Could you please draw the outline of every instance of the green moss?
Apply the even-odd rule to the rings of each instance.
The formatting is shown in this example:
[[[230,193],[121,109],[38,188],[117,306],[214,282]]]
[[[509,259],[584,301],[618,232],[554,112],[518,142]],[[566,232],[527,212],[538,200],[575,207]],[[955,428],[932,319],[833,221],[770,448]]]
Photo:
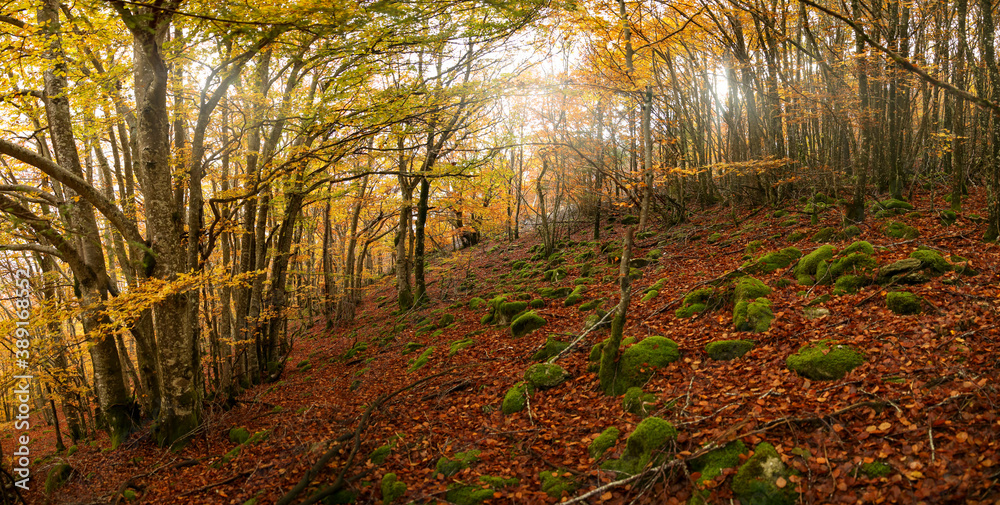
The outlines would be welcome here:
[[[545,306],[546,302],[542,299],[534,299],[528,302],[528,306],[532,308],[541,308]]]
[[[553,282],[557,282],[567,277],[567,270],[562,267],[551,269],[552,270],[546,270],[543,275],[544,280]]]
[[[739,456],[749,451],[742,440],[737,439],[720,448],[716,449],[690,461],[691,471],[701,473],[700,477],[695,481],[695,489],[689,505],[701,505],[706,503],[711,492],[699,488],[703,483],[710,481],[722,474],[722,470],[738,466],[740,461]]]
[[[631,387],[644,385],[652,376],[655,369],[665,367],[680,357],[677,343],[662,336],[650,336],[626,348],[620,357],[618,372],[613,385],[612,394],[617,395],[624,393]]]
[[[235,427],[230,430],[229,435],[229,440],[234,443],[239,444],[245,444],[250,437],[250,433],[246,428],[242,427]]]
[[[247,440],[246,445],[251,445],[265,441],[269,438],[270,433],[270,429],[254,433],[251,437]]]
[[[938,253],[932,250],[924,249],[915,251],[910,254],[910,258],[921,260],[921,268],[929,270],[936,275],[940,275],[952,270],[952,265]]]
[[[745,254],[751,255],[755,253],[760,250],[763,246],[763,242],[760,240],[753,240],[746,245],[745,250]]]
[[[734,297],[736,302],[754,299],[767,296],[772,291],[768,286],[758,279],[749,276],[739,277],[735,285]]]
[[[869,478],[876,478],[885,477],[891,474],[893,470],[891,466],[883,462],[877,461],[870,463],[865,463],[859,468],[860,472]]]
[[[767,331],[774,316],[771,306],[771,302],[765,298],[758,298],[753,301],[739,301],[734,308],[733,319],[734,328],[738,331],[749,331],[758,333]]]
[[[426,345],[421,343],[410,341],[412,342],[407,342],[404,346],[402,353],[404,355],[410,354],[416,350],[423,348]]]
[[[908,315],[919,314],[922,310],[921,304],[922,299],[912,293],[903,291],[889,292],[886,299],[888,308],[897,315]]]
[[[806,237],[805,233],[800,232],[796,231],[797,232],[793,232],[787,236],[787,239],[791,242],[797,242],[805,238]]]
[[[658,260],[661,256],[662,258],[663,253],[661,249],[651,249],[646,255],[646,257],[651,259],[654,260]]]
[[[551,336],[548,336],[544,345],[534,353],[531,357],[532,360],[541,362],[546,361],[550,358],[557,355],[569,346],[569,342],[564,342],[557,340]]]
[[[607,461],[603,464],[602,468],[628,474],[637,474],[651,462],[655,465],[665,458],[665,453],[654,456],[654,452],[660,449],[670,441],[676,438],[677,432],[673,425],[669,422],[656,417],[650,417],[643,420],[627,439],[625,451],[620,459]]]
[[[896,221],[891,221],[884,227],[884,233],[891,238],[904,239],[911,240],[909,239],[914,239],[920,236],[919,230],[915,228]]]
[[[69,478],[73,471],[73,469],[68,463],[56,463],[49,471],[46,477],[44,488],[46,494],[50,494],[65,483]]]
[[[698,303],[696,304],[683,306],[675,310],[675,316],[678,318],[687,318],[692,317],[695,313],[699,313],[705,311],[708,307],[704,304]]]
[[[817,271],[817,279],[821,281],[832,281],[845,274],[860,275],[871,275],[877,268],[877,263],[869,254],[859,251],[844,255],[842,252],[840,258],[830,264],[828,272],[826,276]]]
[[[597,313],[588,315],[584,320],[584,332],[596,326],[598,326],[594,329],[600,329],[610,327],[613,315],[604,319],[605,312],[599,309]],[[602,318],[604,322],[601,322]]]
[[[815,277],[820,263],[833,258],[834,248],[832,245],[824,245],[801,258],[795,268],[794,273],[796,278],[801,285],[810,285],[815,283]]]
[[[396,444],[396,440],[394,440],[388,444],[379,447],[374,450],[369,456],[369,460],[374,464],[379,465],[385,462],[395,444]]]
[[[585,286],[581,285],[575,288],[567,297],[564,301],[564,306],[567,307],[580,303],[583,299],[583,294],[586,290]]]
[[[448,357],[453,356],[458,353],[458,352],[475,344],[474,340],[470,338],[464,338],[450,343]]]
[[[731,360],[741,357],[752,349],[755,343],[749,340],[722,340],[709,343],[705,347],[706,352],[711,359],[716,360]]]
[[[479,477],[479,480],[492,488],[497,489],[516,486],[520,483],[520,479],[515,477],[507,478],[495,476],[484,475]]]
[[[443,474],[446,478],[456,474],[462,470],[469,467],[473,463],[479,461],[479,457],[480,451],[476,450],[471,450],[463,452],[456,453],[454,459],[443,457],[439,458],[436,464],[436,472]]]
[[[631,387],[626,391],[622,401],[622,406],[624,411],[643,417],[649,415],[656,400],[656,396],[652,394],[646,393],[639,387]]]
[[[647,302],[655,298],[659,295],[659,291],[657,290],[650,290],[646,292],[646,293],[641,299],[642,302]]]
[[[446,496],[446,500],[450,503],[458,505],[476,505],[481,503],[485,500],[493,497],[494,490],[489,488],[484,488],[459,482],[454,482],[448,485]]]
[[[525,382],[519,382],[512,387],[505,395],[501,407],[502,412],[507,415],[519,412],[525,408],[527,403],[527,396],[534,392],[534,387]]]
[[[873,255],[875,252],[873,246],[867,241],[856,241],[851,244],[842,250],[838,255],[845,256],[854,253],[863,253],[869,255]]]
[[[594,279],[591,277],[582,277],[574,280],[574,285],[580,286],[581,285],[590,284],[594,282]]]
[[[856,293],[864,286],[870,282],[869,278],[863,276],[851,275],[843,275],[845,276],[838,277],[835,283],[835,287],[833,294],[839,295],[842,294],[851,294]]]
[[[513,301],[509,302],[504,302],[500,303],[498,309],[495,314],[494,321],[497,324],[509,324],[514,319],[516,315],[524,311],[528,306],[528,302],[524,301]]]
[[[564,298],[568,296],[573,290],[573,288],[567,287],[562,287],[560,288],[539,288],[538,293],[544,298]]]
[[[546,320],[533,311],[529,311],[520,315],[511,323],[510,327],[513,337],[522,337],[540,328],[546,324]]]
[[[836,238],[838,233],[836,227],[825,227],[813,235],[810,239],[814,242],[819,243],[827,242]]]
[[[620,430],[613,426],[607,428],[597,437],[592,441],[588,448],[588,451],[591,457],[598,460],[603,454],[615,444],[620,435]]]
[[[788,214],[787,211],[779,209],[780,210],[777,210],[772,213],[772,217],[776,218],[780,218],[784,217]]]
[[[786,268],[791,265],[794,261],[799,259],[802,255],[800,250],[794,247],[788,247],[778,251],[771,252],[762,256],[749,265],[744,268],[745,271],[752,273],[759,273],[757,272],[769,273],[782,268]]]
[[[631,215],[627,215],[622,218],[621,223],[622,224],[628,226],[630,225],[634,225],[639,223],[639,219],[637,216]]]
[[[77,445],[73,445],[68,448],[66,452],[66,456],[69,457],[76,453],[78,451],[78,447]]]
[[[412,362],[407,372],[410,373],[414,372],[418,370],[427,364],[429,360],[431,355],[435,349],[435,346],[431,346],[426,348],[422,354],[416,359]]]
[[[795,354],[789,356],[786,360],[786,364],[789,369],[810,380],[838,380],[842,378],[850,371],[864,363],[863,355],[847,346],[834,344],[829,339],[805,345]]]
[[[597,299],[585,302],[578,307],[578,311],[587,311],[592,310],[599,307],[604,303],[605,299]]]
[[[953,211],[949,210],[944,210],[940,212],[940,218],[942,225],[947,226],[951,226],[957,221],[958,217],[957,213]]]
[[[387,505],[395,501],[401,497],[406,493],[407,487],[405,483],[397,479],[397,475],[394,473],[388,473],[383,477],[381,482],[382,504]]]
[[[713,244],[719,241],[722,237],[721,233],[716,232],[708,236],[707,241],[708,243]]]
[[[895,199],[891,199],[880,202],[880,206],[885,209],[890,210],[914,210],[913,205],[907,202],[901,200]]]
[[[741,466],[732,482],[732,490],[743,504],[792,505],[796,503],[798,496],[793,485],[787,485],[783,488],[779,488],[776,484],[777,478],[786,478],[794,474],[782,462],[780,457],[772,445],[762,442],[755,447],[754,454]]]
[[[524,374],[524,380],[536,388],[543,389],[552,388],[564,382],[570,376],[560,365],[545,363],[537,363],[528,367]]]
[[[861,231],[859,227],[855,225],[849,225],[842,230],[838,235],[838,239],[844,240],[860,235]]]
[[[544,471],[539,473],[539,479],[541,483],[541,490],[553,498],[559,498],[565,493],[571,493],[579,488],[579,484],[567,472],[565,475],[557,471]]]

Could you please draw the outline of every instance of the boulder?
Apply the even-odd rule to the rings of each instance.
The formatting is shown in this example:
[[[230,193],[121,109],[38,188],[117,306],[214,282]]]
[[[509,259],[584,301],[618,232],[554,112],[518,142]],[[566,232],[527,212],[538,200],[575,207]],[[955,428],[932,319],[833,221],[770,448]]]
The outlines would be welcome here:
[[[786,360],[786,364],[789,369],[810,380],[838,380],[844,377],[848,372],[861,365],[864,361],[862,354],[845,345],[833,344],[829,339],[806,345],[800,348],[799,352],[790,356]]]

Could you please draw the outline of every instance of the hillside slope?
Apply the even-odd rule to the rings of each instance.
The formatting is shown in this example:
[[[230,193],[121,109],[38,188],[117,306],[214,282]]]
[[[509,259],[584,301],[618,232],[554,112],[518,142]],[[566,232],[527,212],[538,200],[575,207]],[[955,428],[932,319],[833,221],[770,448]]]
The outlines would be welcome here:
[[[352,325],[328,329],[322,320],[301,331],[282,380],[247,391],[235,409],[215,412],[193,442],[178,452],[161,451],[139,436],[109,454],[106,439],[47,460],[45,469],[64,459],[76,470],[63,487],[48,496],[32,491],[33,503],[85,503],[115,501],[129,491],[142,503],[276,503],[300,482],[303,490],[290,504],[328,492],[323,502],[406,502],[503,503],[554,502],[585,494],[651,463],[662,465],[663,479],[645,478],[602,488],[586,500],[591,503],[729,502],[732,497],[767,497],[767,503],[946,502],[990,503],[997,498],[999,423],[996,414],[998,371],[998,246],[980,243],[981,225],[965,216],[949,227],[924,195],[912,202],[918,211],[891,208],[846,234],[837,211],[822,198],[743,216],[737,226],[718,213],[705,213],[682,225],[636,235],[633,293],[624,334],[630,342],[661,336],[676,343],[676,361],[662,339],[647,356],[626,351],[643,392],[605,397],[590,358],[593,346],[609,336],[606,328],[593,329],[554,362],[566,371],[529,377],[537,383],[560,382],[553,387],[515,389],[548,337],[570,343],[585,332],[585,319],[612,309],[618,300],[617,274],[624,224],[610,224],[601,243],[589,241],[588,230],[575,232],[552,257],[541,258],[533,235],[512,243],[492,241],[433,260],[429,266],[431,303],[417,311],[396,315],[391,277],[376,283]],[[899,316],[887,307],[888,292],[913,292],[919,314]],[[513,336],[509,320],[532,310],[545,324],[521,337]],[[710,359],[705,345],[722,340],[751,341],[713,352],[747,353],[733,360]],[[800,348],[819,341],[823,345],[798,355]],[[514,325],[532,327],[528,316]],[[741,277],[750,271],[760,285]],[[833,373],[820,362],[834,360]]]

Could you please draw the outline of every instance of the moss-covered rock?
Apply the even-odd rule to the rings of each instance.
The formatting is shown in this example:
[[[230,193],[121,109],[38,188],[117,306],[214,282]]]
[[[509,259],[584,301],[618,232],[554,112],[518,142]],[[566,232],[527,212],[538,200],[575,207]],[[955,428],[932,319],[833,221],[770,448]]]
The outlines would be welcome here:
[[[511,323],[510,328],[513,336],[518,338],[526,335],[540,328],[546,324],[546,320],[533,311],[529,311],[520,315]]]
[[[598,460],[603,454],[615,444],[620,435],[620,430],[613,426],[607,428],[597,437],[592,441],[588,448],[588,451],[591,457]]]
[[[870,282],[869,277],[854,275],[844,275],[837,278],[833,294],[837,295],[846,294],[853,294],[858,292],[859,290]]]
[[[641,422],[627,439],[625,451],[620,459],[607,461],[603,464],[602,468],[632,475],[639,473],[649,463],[657,464],[664,460],[666,455],[662,453],[654,454],[677,436],[677,431],[671,423],[656,417],[648,417]]]
[[[397,500],[405,494],[407,487],[405,483],[398,480],[396,473],[387,473],[382,479],[381,483],[382,499],[382,504],[387,505]]]
[[[897,315],[908,315],[919,314],[922,310],[922,299],[916,295],[912,293],[904,291],[895,291],[887,294],[886,300],[888,308]]]
[[[739,469],[732,482],[732,490],[743,504],[780,505],[792,505],[796,503],[799,494],[795,492],[795,486],[787,484],[783,487],[777,486],[778,478],[787,482],[789,477],[795,472],[788,469],[772,445],[763,441],[755,447],[754,453]]]
[[[916,258],[906,258],[884,266],[879,270],[878,277],[878,282],[883,283],[897,281],[899,277],[909,274],[921,268],[923,262]]]
[[[229,432],[229,440],[234,443],[239,444],[245,444],[250,437],[250,432],[244,427],[233,427]]]
[[[760,280],[749,276],[739,277],[735,284],[734,298],[738,302],[764,297],[771,293],[771,289]]]
[[[789,369],[810,380],[838,380],[844,377],[850,371],[864,363],[863,355],[848,346],[836,344],[829,340],[825,340],[805,345],[795,354],[789,356],[786,360],[786,364]]]
[[[721,233],[716,232],[708,236],[707,241],[708,243],[713,244],[719,241],[722,237]]]
[[[597,313],[588,315],[584,320],[584,325],[583,330],[586,331],[593,329],[598,330],[605,328],[610,327],[613,316],[599,309],[598,309]]]
[[[920,233],[918,229],[897,221],[892,221],[887,223],[884,229],[884,233],[891,238],[904,239],[910,240],[919,237]]]
[[[410,373],[414,372],[418,370],[427,364],[432,354],[435,349],[435,346],[431,346],[426,348],[422,354],[412,362],[407,372]]]
[[[651,378],[655,369],[665,367],[680,357],[677,343],[662,336],[650,336],[626,348],[621,355],[619,363],[619,370],[613,385],[613,394],[617,395],[625,393],[630,387],[641,386]]]
[[[762,256],[744,268],[745,271],[752,273],[769,273],[782,268],[786,268],[802,256],[801,251],[794,247],[788,247],[781,250],[768,253]]]
[[[787,211],[781,209],[777,210],[776,210],[772,213],[772,217],[776,218],[780,218],[784,217],[788,215]]]
[[[771,308],[771,302],[765,298],[761,297],[751,301],[744,300],[737,303],[734,309],[733,318],[734,328],[738,331],[749,331],[758,333],[767,331],[775,316]]]
[[[817,280],[822,282],[829,279],[830,283],[845,274],[865,276],[871,275],[877,269],[877,262],[867,253],[859,251],[844,255],[843,252],[838,259],[830,264],[828,271],[829,276],[825,279],[817,271]]]
[[[406,355],[424,347],[426,345],[421,343],[411,341],[406,343],[401,354]]]
[[[821,262],[832,259],[835,248],[831,245],[824,245],[806,255],[801,258],[795,268],[794,272],[796,279],[800,285],[811,285],[815,284],[817,271]]]
[[[68,463],[58,463],[51,467],[46,477],[44,488],[46,494],[50,494],[63,485],[69,478],[74,470]]]
[[[737,439],[720,448],[716,449],[690,461],[691,472],[701,473],[695,484],[695,489],[688,505],[702,505],[707,503],[710,492],[700,487],[705,483],[712,480],[722,474],[722,470],[738,466],[740,461],[740,455],[745,454],[749,451],[742,440]]]
[[[535,387],[541,389],[545,389],[555,387],[564,382],[569,378],[568,372],[559,365],[546,363],[537,363],[528,367],[524,374],[525,381]]]
[[[479,480],[493,489],[502,489],[502,488],[515,486],[520,483],[520,479],[515,477],[507,478],[495,476],[484,475],[479,477]]]
[[[476,450],[467,451],[456,453],[454,458],[440,457],[436,464],[436,471],[447,477],[454,475],[468,467],[473,463],[479,461],[479,457],[480,451]]]
[[[640,387],[631,387],[626,391],[622,401],[622,406],[624,411],[643,417],[649,415],[656,401],[656,396],[649,393],[644,393]]]
[[[675,316],[679,318],[691,317],[695,313],[705,311],[710,305],[715,305],[721,302],[720,297],[716,293],[715,289],[711,288],[701,288],[688,293],[683,300],[682,306],[675,311]]]
[[[877,461],[863,464],[859,467],[859,473],[869,478],[875,478],[886,477],[892,473],[893,469],[890,465],[880,461]]]
[[[574,280],[574,285],[579,286],[593,283],[594,282],[594,278],[590,277],[581,277]]]
[[[928,270],[937,276],[951,271],[953,268],[951,264],[937,252],[929,249],[921,249],[915,251],[910,254],[910,258],[917,259],[921,261],[921,268]]]
[[[741,357],[752,349],[755,343],[749,340],[722,340],[709,343],[705,346],[706,352],[711,359],[716,360],[731,360]]]
[[[458,505],[476,505],[481,503],[485,500],[493,497],[494,490],[490,488],[485,488],[460,482],[454,482],[448,485],[445,498],[448,502]]]
[[[470,309],[477,310],[485,306],[487,302],[483,299],[478,297],[471,298],[468,303],[468,306]]]
[[[875,252],[873,246],[867,241],[860,240],[862,241],[855,241],[838,253],[842,256],[845,256],[854,253],[863,253],[872,256]]]
[[[826,227],[815,233],[811,238],[811,240],[816,243],[821,243],[828,242],[836,238],[838,234],[838,230],[834,227]]]
[[[544,280],[553,282],[557,282],[563,279],[568,275],[566,268],[561,267],[549,270],[546,270],[543,274]]]
[[[582,303],[578,308],[579,311],[587,311],[592,310],[601,306],[607,299],[601,298],[602,299],[597,299]]]
[[[622,224],[628,226],[630,225],[634,225],[639,223],[639,219],[637,216],[631,215],[627,215],[622,218],[621,223]]]
[[[527,396],[534,393],[534,387],[525,382],[519,382],[509,389],[505,395],[501,407],[502,412],[506,415],[510,415],[514,413],[519,412],[525,408],[527,404]]]
[[[958,215],[956,212],[949,210],[942,210],[939,215],[942,225],[946,226],[950,226],[954,224],[958,219]]]
[[[448,356],[450,357],[453,356],[462,350],[472,346],[476,343],[472,338],[463,338],[450,343]]]
[[[551,335],[549,335],[546,340],[545,344],[534,353],[531,357],[532,360],[542,362],[547,360],[552,357],[557,355],[569,346],[569,343],[557,340]]]
[[[878,203],[878,206],[885,210],[895,210],[910,211],[914,210],[913,205],[907,202],[897,199],[889,199]]]
[[[588,360],[592,362],[596,362],[600,360],[604,345],[607,343],[609,339],[607,339],[593,345],[589,354]],[[622,339],[621,346],[629,346],[635,342],[635,337],[626,337]]]
[[[842,230],[838,233],[837,238],[841,240],[846,240],[857,236],[861,234],[861,231],[859,227],[855,225],[849,225]]]
[[[543,471],[538,474],[542,491],[554,498],[559,498],[565,493],[571,493],[579,488],[579,484],[572,478],[571,474],[557,471]]]
[[[564,298],[568,296],[572,293],[573,289],[569,287],[551,288],[543,288],[538,288],[538,293],[544,298]]]
[[[564,301],[564,306],[569,307],[576,304],[581,302],[583,299],[583,295],[586,290],[586,286],[580,285],[575,288],[567,297]]]
[[[704,312],[707,308],[706,304],[696,303],[697,304],[687,305],[683,306],[675,310],[675,316],[678,318],[688,318],[692,316],[697,313]]]

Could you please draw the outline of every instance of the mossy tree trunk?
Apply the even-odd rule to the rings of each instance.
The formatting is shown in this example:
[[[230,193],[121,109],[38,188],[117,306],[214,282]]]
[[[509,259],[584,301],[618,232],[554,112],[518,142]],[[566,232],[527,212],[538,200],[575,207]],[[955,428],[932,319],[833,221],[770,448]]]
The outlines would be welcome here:
[[[628,306],[630,302],[630,290],[629,265],[633,242],[634,227],[630,227],[627,231],[620,267],[619,278],[621,298],[612,321],[611,336],[603,348],[600,362],[599,375],[600,385],[605,394],[612,395],[614,390],[614,382],[618,373],[618,351],[622,341]]]

